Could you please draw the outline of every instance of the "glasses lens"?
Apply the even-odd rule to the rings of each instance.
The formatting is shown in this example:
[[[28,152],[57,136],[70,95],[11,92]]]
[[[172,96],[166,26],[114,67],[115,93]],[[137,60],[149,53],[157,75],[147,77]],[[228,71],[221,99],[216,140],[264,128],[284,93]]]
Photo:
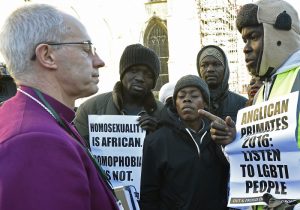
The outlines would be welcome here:
[[[92,46],[92,54],[95,55],[96,55],[96,47]]]
[[[93,56],[96,54],[96,49],[92,43],[90,45],[90,49]]]
[[[94,56],[96,52],[96,50],[94,46],[91,42],[88,42],[84,44],[88,47],[88,51]]]

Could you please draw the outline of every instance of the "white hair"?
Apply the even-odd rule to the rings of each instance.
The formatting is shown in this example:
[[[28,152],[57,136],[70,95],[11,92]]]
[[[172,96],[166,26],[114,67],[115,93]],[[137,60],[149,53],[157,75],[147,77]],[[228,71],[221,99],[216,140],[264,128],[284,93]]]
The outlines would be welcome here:
[[[64,22],[63,13],[54,7],[44,4],[33,4],[31,5],[23,6],[16,10],[7,18],[3,27],[0,32],[0,50],[4,58],[9,71],[12,76],[17,79],[31,70],[31,59],[35,54],[35,49],[38,44],[45,42],[61,42],[64,34],[68,31]]]

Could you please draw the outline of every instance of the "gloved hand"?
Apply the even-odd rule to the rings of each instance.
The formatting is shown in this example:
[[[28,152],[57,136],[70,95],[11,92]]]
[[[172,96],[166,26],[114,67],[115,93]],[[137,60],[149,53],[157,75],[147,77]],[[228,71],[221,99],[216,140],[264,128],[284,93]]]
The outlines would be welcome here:
[[[148,115],[150,114],[145,113],[144,114],[140,116],[137,120],[138,120],[138,124],[145,130],[149,132],[151,132],[155,131],[158,125],[158,119],[155,117]]]

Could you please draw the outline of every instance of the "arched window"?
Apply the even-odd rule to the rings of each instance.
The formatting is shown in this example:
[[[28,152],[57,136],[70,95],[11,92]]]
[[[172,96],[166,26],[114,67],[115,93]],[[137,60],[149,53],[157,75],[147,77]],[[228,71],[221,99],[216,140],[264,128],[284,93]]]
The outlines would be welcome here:
[[[149,23],[145,31],[144,41],[144,45],[154,50],[157,54],[160,60],[161,66],[161,71],[155,87],[154,91],[158,91],[160,90],[161,86],[169,81],[168,68],[168,61],[169,57],[168,42],[167,29],[164,22],[162,20],[157,18],[153,18]]]

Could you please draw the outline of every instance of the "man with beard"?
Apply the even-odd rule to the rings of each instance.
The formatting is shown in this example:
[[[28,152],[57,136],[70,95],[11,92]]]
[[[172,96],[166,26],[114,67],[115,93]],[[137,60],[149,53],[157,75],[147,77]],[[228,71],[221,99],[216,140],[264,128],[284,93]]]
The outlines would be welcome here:
[[[237,112],[241,109],[245,107],[247,99],[244,97],[229,90],[228,79],[229,81],[229,72],[230,74],[227,58],[224,52],[220,47],[213,45],[209,45],[202,48],[199,52],[197,56],[197,67],[199,76],[204,79],[208,86],[210,91],[210,104],[209,111],[220,118],[224,119],[228,116],[230,116],[232,120],[236,121]]]
[[[75,119],[75,125],[82,137],[84,137],[87,142],[89,142],[88,115],[139,115],[138,123],[148,133],[153,131],[157,128],[159,113],[163,106],[163,104],[156,99],[151,91],[154,88],[160,72],[160,62],[158,57],[154,51],[140,44],[133,44],[126,47],[121,57],[119,65],[120,79],[114,86],[113,91],[101,94],[93,97],[81,104],[77,111]]]

